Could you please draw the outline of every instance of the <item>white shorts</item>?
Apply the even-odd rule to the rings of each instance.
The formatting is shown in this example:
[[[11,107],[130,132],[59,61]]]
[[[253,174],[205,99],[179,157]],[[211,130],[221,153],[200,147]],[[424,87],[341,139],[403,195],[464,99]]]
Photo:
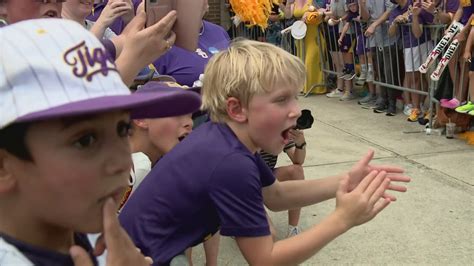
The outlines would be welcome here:
[[[426,59],[428,55],[432,50],[434,47],[432,41],[428,41],[418,46],[413,47],[404,49],[404,58],[405,72],[411,72],[418,71],[418,70],[420,66]]]

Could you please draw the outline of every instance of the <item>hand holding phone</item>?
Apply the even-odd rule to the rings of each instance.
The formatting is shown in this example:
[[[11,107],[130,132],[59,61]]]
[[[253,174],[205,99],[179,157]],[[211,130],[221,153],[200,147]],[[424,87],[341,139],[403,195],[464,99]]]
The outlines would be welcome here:
[[[204,5],[204,0],[145,0],[145,9],[147,16],[146,28],[156,23],[172,10],[177,10],[177,20],[173,27],[173,31],[176,35],[175,45],[192,52],[196,51],[198,45],[199,33],[202,25],[202,17]]]

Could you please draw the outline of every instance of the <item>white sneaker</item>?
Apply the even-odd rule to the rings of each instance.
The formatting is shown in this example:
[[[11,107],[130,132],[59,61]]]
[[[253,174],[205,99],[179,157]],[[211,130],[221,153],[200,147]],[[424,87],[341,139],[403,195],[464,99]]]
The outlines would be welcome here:
[[[369,71],[367,74],[366,78],[366,82],[373,82],[374,80],[374,75],[373,71]]]
[[[301,231],[298,226],[295,226],[289,225],[288,231],[287,238],[295,236],[301,233]]]
[[[359,81],[365,81],[367,78],[367,72],[361,72],[360,76],[358,78]]]
[[[341,98],[343,96],[344,92],[338,89],[335,89],[329,93],[328,93],[325,95],[329,98]]]
[[[412,104],[406,104],[405,106],[404,104],[403,112],[406,116],[410,116],[412,112],[413,107]]]
[[[355,99],[356,97],[352,92],[346,91],[345,93],[344,91],[344,95],[338,100],[343,101],[347,101]]]

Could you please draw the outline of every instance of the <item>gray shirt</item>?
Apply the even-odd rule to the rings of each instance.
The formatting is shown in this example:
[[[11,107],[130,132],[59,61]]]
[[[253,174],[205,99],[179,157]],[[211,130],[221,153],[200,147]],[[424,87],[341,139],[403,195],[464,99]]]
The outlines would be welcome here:
[[[397,41],[397,36],[389,37],[388,33],[389,25],[386,21],[380,25],[376,29],[374,34],[369,40],[370,47],[384,47],[392,45]],[[377,19],[386,11],[390,11],[396,7],[390,0],[367,0],[366,4],[370,17],[371,23]]]
[[[347,9],[346,8],[346,1],[344,0],[331,0],[330,5],[330,10],[332,14],[332,15],[335,19],[339,19],[345,16],[346,14]],[[342,21],[340,24],[339,22],[339,32],[343,32],[342,31],[344,24]],[[350,30],[346,33],[352,33],[351,29],[348,29]]]

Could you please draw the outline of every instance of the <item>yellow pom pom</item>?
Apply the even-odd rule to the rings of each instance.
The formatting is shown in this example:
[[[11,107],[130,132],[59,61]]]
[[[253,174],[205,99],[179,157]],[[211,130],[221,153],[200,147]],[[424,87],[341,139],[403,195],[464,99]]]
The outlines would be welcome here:
[[[270,15],[273,4],[279,4],[280,0],[229,0],[230,3],[235,14],[239,16],[242,21],[248,23],[249,26],[253,26],[256,25],[264,29],[268,26],[268,19]]]

